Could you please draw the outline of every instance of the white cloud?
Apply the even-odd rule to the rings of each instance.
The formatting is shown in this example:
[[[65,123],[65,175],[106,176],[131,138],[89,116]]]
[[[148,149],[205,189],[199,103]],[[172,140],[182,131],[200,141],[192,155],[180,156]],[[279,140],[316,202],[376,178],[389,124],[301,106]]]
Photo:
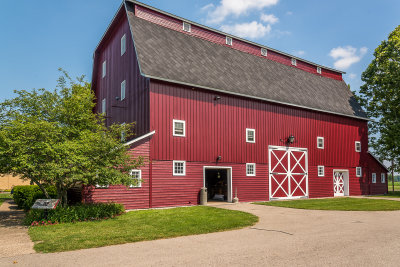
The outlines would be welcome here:
[[[298,55],[301,56],[305,55],[305,51],[301,50],[297,51],[294,53]]]
[[[225,25],[221,26],[221,30],[243,38],[250,38],[255,39],[263,37],[271,31],[271,26],[269,25],[266,26],[262,24],[255,21],[248,23],[244,23],[232,25]]]
[[[271,24],[274,24],[278,22],[279,20],[275,15],[271,14],[261,14],[261,18],[260,16],[261,21]]]
[[[288,16],[293,15],[293,12],[292,11],[288,11],[287,10],[286,15],[290,15]]]
[[[349,73],[350,80],[351,79],[353,79],[357,77],[357,75],[353,73]]]
[[[359,49],[355,48],[351,46],[347,46],[345,47],[340,47],[334,48],[330,51],[329,55],[335,60],[334,65],[334,67],[339,69],[343,69],[343,70],[348,68],[352,65],[360,61],[367,52],[369,48],[363,47]]]
[[[214,8],[214,4],[210,3],[211,4],[208,4],[202,7],[201,10],[201,11],[205,11],[210,9],[213,8]]]
[[[225,20],[226,16],[232,15],[239,16],[245,14],[251,10],[261,10],[266,7],[272,6],[277,4],[279,0],[221,0],[219,5],[213,10],[208,12],[208,21],[206,22],[213,23],[220,23]]]

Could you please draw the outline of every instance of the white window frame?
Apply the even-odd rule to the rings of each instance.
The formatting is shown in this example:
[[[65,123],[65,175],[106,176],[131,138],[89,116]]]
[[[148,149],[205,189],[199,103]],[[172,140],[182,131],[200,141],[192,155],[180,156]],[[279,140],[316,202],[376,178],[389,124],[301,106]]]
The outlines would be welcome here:
[[[182,25],[183,31],[187,32],[191,32],[191,24],[183,21]],[[186,24],[188,26],[188,30],[185,29]]]
[[[356,177],[362,177],[362,167],[356,167]]]
[[[361,147],[361,142],[359,141],[355,141],[355,151],[357,152],[361,152],[362,148]],[[359,149],[358,150],[357,145],[359,145]]]
[[[103,79],[106,75],[107,69],[107,60],[104,60],[102,64],[102,77]]]
[[[126,80],[125,80],[121,82],[121,95],[120,99],[121,101],[125,99],[126,95]]]
[[[142,178],[142,171],[138,169],[133,169],[130,171],[130,175],[132,180],[137,179],[138,181],[136,185],[132,185],[129,187],[134,188],[141,188],[142,186],[142,182],[141,184]],[[138,173],[138,177],[137,178],[133,178],[132,176],[134,172],[137,172]]]
[[[268,54],[268,50],[265,48],[261,48],[261,55],[267,57]]]
[[[256,143],[256,133],[255,129],[247,128],[246,129],[246,142],[249,143]],[[249,140],[249,132],[253,132],[253,138],[254,136],[253,140],[254,139],[253,141]]]
[[[186,137],[186,122],[183,120],[179,120],[173,119],[173,136],[182,137]],[[176,130],[175,123],[183,123],[183,134],[176,134],[175,131]]]
[[[317,73],[320,74],[322,73],[322,71],[321,67],[317,67]]]
[[[228,45],[232,46],[233,45],[233,41],[232,37],[226,36],[226,45]]]
[[[101,112],[102,114],[106,114],[106,99],[105,97],[102,101]]]
[[[185,176],[186,174],[186,161],[182,161],[174,160],[173,163],[173,176]],[[177,163],[183,163],[183,173],[176,173],[175,170],[175,164]]]
[[[246,163],[246,176],[256,176],[256,163]],[[248,167],[249,167],[252,166],[253,168],[253,173],[249,173]]]
[[[381,173],[381,183],[386,183],[386,177],[385,173]]]
[[[320,149],[324,149],[324,137],[317,137],[317,148]],[[320,144],[319,141],[322,140],[322,146],[318,145]]]
[[[295,58],[291,58],[291,65],[296,66],[297,66],[297,60]]]
[[[376,183],[376,173],[372,173],[372,183]]]
[[[121,56],[123,56],[125,54],[126,50],[126,34],[124,34],[121,38]]]
[[[318,168],[317,169],[318,177],[324,177],[325,175],[325,170],[324,166],[320,165],[316,167]],[[322,173],[319,171],[322,170]]]

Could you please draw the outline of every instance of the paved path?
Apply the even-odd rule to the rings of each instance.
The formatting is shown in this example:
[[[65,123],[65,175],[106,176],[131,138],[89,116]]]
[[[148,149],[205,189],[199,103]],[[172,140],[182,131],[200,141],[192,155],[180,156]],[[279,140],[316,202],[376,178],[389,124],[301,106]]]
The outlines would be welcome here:
[[[24,216],[23,211],[16,210],[16,205],[10,200],[6,200],[0,207],[0,258],[26,254],[34,253],[33,244],[30,239],[27,232],[27,227],[22,226],[21,222]]]
[[[400,211],[382,212],[313,211],[254,205],[247,203],[235,204],[219,204],[220,207],[246,211],[253,213],[260,217],[260,222],[254,226],[234,231],[143,242],[91,249],[51,254],[35,254],[4,258],[0,258],[0,266],[11,266],[15,260],[19,266],[51,266],[205,266],[355,266],[398,266],[400,261],[400,230],[398,226],[400,219]]]

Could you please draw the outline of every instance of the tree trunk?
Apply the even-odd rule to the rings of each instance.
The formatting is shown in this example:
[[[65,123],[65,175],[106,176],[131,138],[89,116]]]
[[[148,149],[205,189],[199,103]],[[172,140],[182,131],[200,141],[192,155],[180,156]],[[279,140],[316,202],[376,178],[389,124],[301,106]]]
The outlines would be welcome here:
[[[62,207],[66,207],[68,204],[67,190],[63,190],[62,193]]]
[[[394,192],[395,191],[394,188],[394,161],[392,158],[392,164],[391,168],[392,176],[392,191]]]
[[[43,185],[38,182],[35,178],[30,177],[31,181],[32,181],[37,185],[38,185],[42,192],[43,192],[47,199],[50,199],[50,197],[47,191]]]

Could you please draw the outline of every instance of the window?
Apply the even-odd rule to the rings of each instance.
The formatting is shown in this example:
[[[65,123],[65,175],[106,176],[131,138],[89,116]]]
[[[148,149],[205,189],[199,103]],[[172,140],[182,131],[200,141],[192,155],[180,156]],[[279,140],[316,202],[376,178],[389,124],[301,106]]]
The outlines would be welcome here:
[[[355,143],[355,151],[357,152],[361,152],[361,142],[357,141]]]
[[[254,163],[246,163],[246,176],[256,176],[256,164]]]
[[[232,46],[232,38],[227,36],[226,37],[226,44]]]
[[[187,32],[191,32],[191,24],[187,23],[188,22],[183,22],[183,30]]]
[[[385,173],[381,173],[381,183],[385,183]]]
[[[106,75],[106,60],[105,60],[102,65],[102,77],[103,79]]]
[[[251,143],[255,143],[255,129],[248,129],[247,127],[246,132],[246,142]]]
[[[185,176],[186,172],[186,162],[184,161],[173,161],[173,175],[176,176]]]
[[[356,167],[356,176],[358,177],[362,177],[362,168],[360,167]]]
[[[130,174],[132,179],[132,185],[129,187],[133,187],[138,188],[142,186],[141,183],[142,179],[141,170],[131,170]]]
[[[324,149],[324,137],[317,137],[317,148],[320,149]]]
[[[376,183],[376,173],[372,173],[372,183]]]
[[[267,56],[267,52],[268,53],[266,48],[261,48],[261,55],[263,56]]]
[[[317,73],[320,74],[322,73],[321,67],[317,67]]]
[[[105,97],[102,101],[102,108],[101,113],[106,114],[106,99]]]
[[[121,56],[125,54],[126,50],[126,34],[124,34],[121,38]]]
[[[185,137],[185,121],[181,120],[173,120],[173,136]]]
[[[125,99],[126,85],[126,81],[125,79],[122,83],[121,81],[121,97],[120,99],[121,101]]]
[[[291,59],[291,63],[293,66],[297,66],[297,60],[293,58]]]
[[[318,166],[318,175],[319,177],[323,177],[325,174],[324,170],[324,166]]]

